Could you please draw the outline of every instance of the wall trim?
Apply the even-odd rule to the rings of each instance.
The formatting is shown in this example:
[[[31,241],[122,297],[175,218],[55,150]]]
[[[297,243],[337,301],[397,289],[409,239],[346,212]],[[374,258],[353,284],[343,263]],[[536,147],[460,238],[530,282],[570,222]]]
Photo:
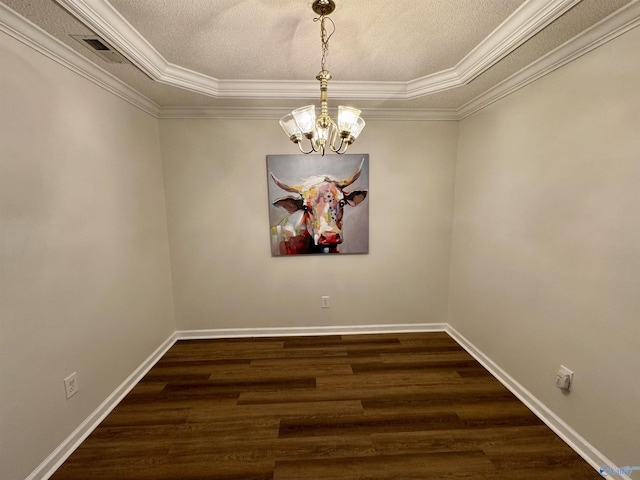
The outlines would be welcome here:
[[[298,106],[291,105],[287,107],[160,107],[158,115],[158,119],[238,119],[261,120],[275,120],[285,115]],[[366,108],[366,120],[409,121],[458,121],[460,116],[457,109],[425,109],[415,108],[411,109],[377,108]]]
[[[430,324],[405,324],[371,325],[329,326],[292,327],[221,329],[191,330],[175,331],[178,340],[202,339],[233,338],[270,337],[289,336],[334,335],[390,333],[430,332],[446,331],[447,323],[434,323]]]
[[[538,399],[452,326],[447,323],[417,323],[409,324],[288,327],[279,327],[189,330],[179,330],[170,335],[128,378],[58,446],[25,480],[47,480],[144,376],[153,366],[178,340],[294,336],[317,335],[334,335],[423,332],[446,332],[550,428],[598,472],[602,465],[619,468]],[[628,475],[616,475],[623,480],[633,480]]]
[[[25,480],[47,480],[79,446],[147,373],[153,366],[174,344],[176,340],[175,331],[146,359],[67,437]]]
[[[550,409],[491,359],[452,326],[448,324],[446,332],[470,354],[553,431],[577,453],[597,471],[604,465],[619,468]],[[627,475],[616,475],[616,479],[633,480]]]

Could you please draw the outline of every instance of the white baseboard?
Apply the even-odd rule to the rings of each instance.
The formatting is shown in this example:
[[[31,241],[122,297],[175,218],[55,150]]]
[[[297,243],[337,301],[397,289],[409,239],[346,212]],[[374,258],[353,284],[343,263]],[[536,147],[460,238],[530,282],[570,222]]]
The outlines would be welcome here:
[[[406,324],[372,325],[330,326],[292,327],[258,328],[222,329],[198,330],[184,330],[175,332],[178,340],[199,339],[234,338],[290,336],[333,335],[392,333],[427,332],[446,331],[447,323],[433,323],[431,324]]]
[[[47,480],[118,404],[123,399],[154,365],[171,347],[176,341],[175,332],[166,340],[138,367],[128,377],[53,451],[25,480]]]
[[[617,468],[611,461],[580,435],[530,392],[488,357],[454,328],[447,324],[446,332],[524,404],[541,420],[598,472],[602,466]],[[631,480],[630,476],[622,475],[616,475],[616,479]]]
[[[366,334],[385,333],[446,332],[562,439],[596,470],[605,465],[615,469],[614,464],[526,389],[448,323],[435,323],[431,324],[405,324],[338,326],[221,329],[176,331],[151,354],[104,402],[28,476],[26,480],[47,480],[142,378],[161,357],[179,340],[289,336]],[[622,480],[633,480],[628,475],[615,475]]]

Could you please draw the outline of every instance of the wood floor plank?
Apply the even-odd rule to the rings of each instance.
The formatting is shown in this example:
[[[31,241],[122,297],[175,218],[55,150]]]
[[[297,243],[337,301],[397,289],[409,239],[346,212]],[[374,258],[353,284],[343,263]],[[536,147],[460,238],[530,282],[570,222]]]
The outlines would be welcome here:
[[[390,402],[398,401],[402,402],[406,399],[424,399],[419,401],[447,401],[447,395],[453,395],[459,392],[484,392],[488,389],[495,388],[498,394],[502,394],[505,390],[503,386],[498,383],[491,386],[481,384],[473,385],[466,385],[462,383],[454,384],[431,384],[425,385],[362,385],[357,388],[343,384],[338,388],[301,389],[287,392],[265,391],[241,392],[238,402],[239,405],[260,404],[329,401],[360,400],[364,403],[385,401]]]
[[[258,405],[211,405],[209,408],[205,407],[192,411],[188,417],[187,422],[207,422],[210,418],[221,417],[228,419],[240,418],[244,419],[260,417],[274,417],[278,418],[294,416],[299,417],[334,416],[363,415],[364,410],[359,400],[350,400],[346,401],[334,401],[289,403]]]
[[[338,459],[297,461],[276,461],[274,480],[409,480],[428,479],[463,478],[456,474],[456,465],[464,464],[466,472],[473,472],[473,478],[482,480],[491,478],[495,478],[496,469],[489,459],[480,451],[464,451],[458,452],[434,453],[356,457],[350,457]]]
[[[314,336],[307,336],[291,337],[284,342],[284,348],[333,348],[342,349],[349,348],[356,349],[360,348],[365,349],[374,349],[381,346],[400,346],[400,340],[395,336],[381,337],[383,336],[349,336],[345,337],[337,335],[325,336],[320,337]]]
[[[455,370],[430,370],[425,369],[409,373],[403,372],[395,372],[391,373],[383,372],[379,372],[364,374],[318,376],[316,382],[318,389],[346,389],[376,386],[381,389],[392,386],[419,385],[440,385],[446,383],[462,383]]]
[[[52,476],[52,480],[430,480],[462,478],[478,480],[594,480],[601,477],[484,368],[444,332],[339,336],[250,338],[178,341]]]
[[[288,361],[283,363],[279,367],[256,365],[252,364],[213,369],[209,375],[208,380],[216,381],[227,380],[232,377],[235,380],[250,381],[259,381],[265,379],[279,379],[283,381],[290,379],[315,378],[319,376],[341,375],[349,375],[353,374],[353,370],[350,364],[299,364],[295,362]]]
[[[410,454],[422,452],[439,452],[473,450],[482,450],[492,447],[508,447],[521,444],[550,444],[569,448],[543,424],[534,426],[510,426],[490,427],[482,429],[461,429],[403,432],[374,433],[369,437],[373,443],[375,449],[378,454],[391,454],[395,453]]]
[[[115,426],[124,425],[128,426],[141,425],[157,425],[180,424],[185,423],[192,410],[191,406],[184,405],[179,407],[168,405],[163,408],[159,407],[151,410],[145,405],[133,406],[129,404],[124,404],[115,408],[101,424],[103,426]]]
[[[70,480],[119,480],[123,479],[132,480],[273,480],[274,465],[270,462],[217,462],[212,459],[202,457],[190,458],[180,462],[175,455],[172,456],[149,458],[135,462],[124,461],[120,462],[108,461],[82,465],[64,464],[51,479],[64,478]]]
[[[405,415],[367,415],[351,416],[343,418],[283,418],[280,423],[279,438],[298,437],[331,436],[347,431],[351,436],[360,436],[388,432],[427,431],[434,430],[446,430],[464,427],[463,423],[455,413],[438,412],[437,414]]]
[[[211,443],[203,443],[194,441],[190,443],[182,442],[176,444],[169,453],[175,455],[182,462],[190,461],[197,462],[199,457],[205,457],[214,462],[222,463],[228,461],[264,462],[282,460],[296,460],[343,458],[353,456],[370,456],[375,454],[371,441],[365,437],[357,438],[338,436],[315,438],[292,438],[282,439],[250,437],[243,439],[234,438],[228,439],[224,442]]]

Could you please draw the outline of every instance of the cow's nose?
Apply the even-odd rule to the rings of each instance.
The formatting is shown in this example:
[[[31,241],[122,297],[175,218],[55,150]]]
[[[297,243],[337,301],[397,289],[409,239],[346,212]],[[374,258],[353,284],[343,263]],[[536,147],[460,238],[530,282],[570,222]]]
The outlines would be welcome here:
[[[319,244],[322,245],[333,245],[337,244],[342,243],[341,235],[337,233],[334,233],[326,232],[320,236],[319,240]]]

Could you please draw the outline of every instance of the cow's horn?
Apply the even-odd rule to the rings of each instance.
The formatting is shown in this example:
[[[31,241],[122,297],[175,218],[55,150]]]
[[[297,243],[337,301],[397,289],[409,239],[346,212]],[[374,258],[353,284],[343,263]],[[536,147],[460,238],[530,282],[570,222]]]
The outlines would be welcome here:
[[[296,193],[300,193],[302,189],[302,186],[290,186],[286,184],[281,181],[271,172],[269,172],[272,178],[276,184],[277,185],[282,189],[289,192]]]
[[[364,163],[364,158],[363,158],[358,168],[351,177],[338,183],[339,188],[344,188],[350,185],[356,181],[359,177]]]

